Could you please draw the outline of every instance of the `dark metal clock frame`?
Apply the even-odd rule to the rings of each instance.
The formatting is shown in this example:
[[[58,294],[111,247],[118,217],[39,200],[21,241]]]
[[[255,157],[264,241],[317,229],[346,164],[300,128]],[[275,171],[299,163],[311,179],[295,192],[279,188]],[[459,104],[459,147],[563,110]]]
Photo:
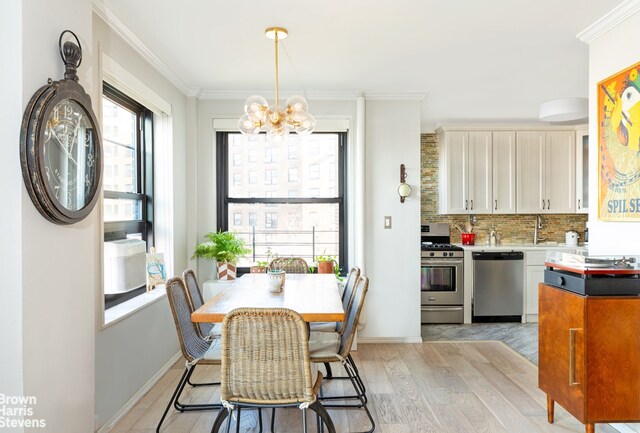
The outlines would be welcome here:
[[[36,208],[46,219],[57,224],[71,224],[81,221],[90,213],[98,200],[102,179],[102,146],[99,125],[91,104],[91,99],[78,82],[77,70],[82,60],[82,50],[77,36],[69,30],[64,30],[60,36],[59,43],[60,54],[65,66],[64,79],[53,82],[49,79],[48,84],[38,89],[29,102],[24,112],[20,137],[20,152],[22,172],[27,191]],[[93,148],[92,157],[84,155],[91,159],[91,168],[95,163],[95,170],[92,177],[85,182],[85,197],[84,206],[79,209],[69,209],[56,198],[55,192],[48,182],[45,167],[45,131],[50,114],[57,104],[66,99],[73,102],[85,112],[91,126],[89,133]],[[68,40],[62,46],[62,37],[69,32],[76,40],[78,45]]]

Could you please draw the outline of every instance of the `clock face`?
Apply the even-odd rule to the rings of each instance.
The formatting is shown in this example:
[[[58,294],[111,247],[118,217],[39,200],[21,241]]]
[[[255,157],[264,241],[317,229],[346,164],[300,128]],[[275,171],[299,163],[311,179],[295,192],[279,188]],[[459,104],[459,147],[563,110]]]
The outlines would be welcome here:
[[[77,211],[85,207],[92,199],[92,187],[97,182],[98,172],[96,161],[98,149],[95,142],[95,133],[89,116],[83,107],[72,99],[65,98],[54,105],[50,112],[45,125],[43,145],[44,159],[43,157],[44,180],[47,184],[53,200],[57,201],[61,206],[70,211]]]

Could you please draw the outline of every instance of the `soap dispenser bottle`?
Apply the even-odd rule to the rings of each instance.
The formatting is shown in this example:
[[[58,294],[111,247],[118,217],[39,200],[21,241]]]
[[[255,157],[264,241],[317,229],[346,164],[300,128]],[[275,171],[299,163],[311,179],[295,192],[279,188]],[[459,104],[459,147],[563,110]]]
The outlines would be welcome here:
[[[496,232],[494,227],[492,224],[489,236],[490,245],[496,245],[497,241],[496,236]]]

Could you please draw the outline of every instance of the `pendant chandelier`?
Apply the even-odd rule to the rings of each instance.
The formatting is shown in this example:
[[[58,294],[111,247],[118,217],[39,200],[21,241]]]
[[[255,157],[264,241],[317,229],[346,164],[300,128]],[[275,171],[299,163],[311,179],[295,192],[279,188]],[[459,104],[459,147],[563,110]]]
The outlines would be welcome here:
[[[308,111],[308,103],[304,97],[297,95],[288,98],[283,108],[279,105],[278,84],[278,42],[288,36],[287,30],[279,27],[271,27],[264,30],[267,38],[274,40],[275,44],[275,104],[269,106],[266,99],[258,95],[251,96],[245,101],[244,108],[245,114],[240,117],[238,124],[241,133],[249,135],[257,135],[262,131],[266,131],[267,137],[267,142],[276,143],[284,140],[291,130],[301,135],[308,135],[312,133],[316,124],[316,119]]]

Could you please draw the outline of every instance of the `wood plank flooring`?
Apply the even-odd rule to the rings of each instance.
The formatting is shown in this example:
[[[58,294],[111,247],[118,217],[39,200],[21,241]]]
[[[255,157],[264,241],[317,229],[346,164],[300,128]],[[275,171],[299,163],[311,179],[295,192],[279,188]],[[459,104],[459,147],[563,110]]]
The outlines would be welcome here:
[[[377,424],[376,433],[411,433],[415,432],[450,433],[559,433],[584,432],[584,426],[556,404],[556,423],[548,424],[546,418],[546,397],[537,387],[537,367],[500,341],[482,342],[427,342],[420,344],[359,344],[353,355],[368,388],[369,406]],[[185,364],[180,360],[162,378],[111,431],[115,433],[153,433]],[[172,409],[161,431],[169,433],[209,433],[217,412],[179,413]],[[368,428],[366,417],[362,410],[331,410],[330,414],[338,432],[363,431]],[[297,409],[279,409],[276,413],[276,432],[302,432],[301,412]],[[185,392],[182,402],[219,402],[217,387],[199,387]],[[242,413],[240,431],[245,432],[258,432],[256,411]],[[219,367],[197,367],[194,381],[209,381],[218,379]],[[325,394],[337,393],[350,387],[348,381],[334,380],[324,385]],[[604,424],[597,424],[596,433],[617,433],[614,429]],[[271,412],[263,410],[263,421],[267,432]],[[309,432],[315,432],[315,420],[309,415]],[[333,365],[334,373],[342,370],[339,365]]]

